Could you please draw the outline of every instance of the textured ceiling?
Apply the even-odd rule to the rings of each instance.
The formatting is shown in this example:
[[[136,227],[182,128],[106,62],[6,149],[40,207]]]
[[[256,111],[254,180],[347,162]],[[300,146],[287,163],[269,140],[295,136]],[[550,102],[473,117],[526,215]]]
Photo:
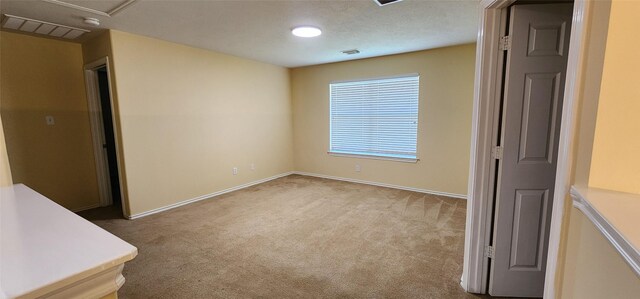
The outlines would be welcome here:
[[[478,19],[478,1],[432,0],[406,0],[382,7],[371,0],[332,1],[328,0],[262,1],[258,0],[206,1],[175,0],[171,1],[155,0],[139,0],[111,17],[98,15],[36,0],[1,0],[0,12],[93,30],[97,30],[82,23],[83,17],[96,17],[102,22],[100,28],[109,28],[170,41],[288,67],[294,67],[393,54],[475,42]],[[106,12],[120,4],[125,0],[91,1],[61,0],[66,2]],[[322,28],[323,34],[319,37],[308,39],[292,36],[289,29],[298,25],[312,25]],[[340,51],[358,48],[360,54],[346,55]]]

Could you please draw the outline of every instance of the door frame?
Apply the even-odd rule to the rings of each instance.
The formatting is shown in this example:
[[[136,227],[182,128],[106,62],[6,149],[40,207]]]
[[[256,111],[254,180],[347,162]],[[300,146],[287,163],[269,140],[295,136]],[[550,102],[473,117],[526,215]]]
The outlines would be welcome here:
[[[109,96],[109,100],[112,112],[112,116],[111,123],[114,129],[116,154],[118,170],[118,177],[120,185],[120,194],[121,201],[124,201],[122,186],[121,157],[119,150],[116,126],[111,72],[108,57],[104,57],[84,65],[84,71],[91,131],[92,141],[94,151],[94,155],[100,200],[100,206],[107,206],[113,204],[108,166],[105,161],[106,161],[103,148],[102,137],[104,133],[103,116],[100,101],[100,97],[98,81],[97,70],[106,66],[108,80]],[[122,202],[123,216],[124,214],[124,202]]]
[[[495,128],[496,105],[500,95],[501,68],[502,58],[498,45],[501,36],[500,25],[505,9],[517,0],[482,0],[480,4],[480,15],[477,44],[476,65],[469,174],[463,273],[460,284],[466,292],[485,294],[487,290],[489,264],[485,252],[485,246],[490,244],[489,235],[491,231],[491,219],[488,213],[492,203],[491,179],[493,164],[491,153]],[[569,190],[572,164],[570,156],[576,123],[576,114],[578,103],[577,96],[582,86],[583,60],[587,37],[587,22],[591,5],[590,0],[574,0],[574,6],[563,105],[554,198],[552,210],[544,294],[544,298],[555,298],[556,273],[559,252],[565,200]]]

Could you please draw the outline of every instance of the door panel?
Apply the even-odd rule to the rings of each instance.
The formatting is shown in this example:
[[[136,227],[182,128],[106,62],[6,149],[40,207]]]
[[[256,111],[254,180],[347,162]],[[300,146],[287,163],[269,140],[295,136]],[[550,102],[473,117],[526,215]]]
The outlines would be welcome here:
[[[509,268],[512,270],[529,271],[527,270],[539,271],[542,267],[541,261],[543,249],[540,241],[543,236],[544,226],[544,221],[542,221],[545,217],[548,198],[548,190],[517,190],[515,198],[514,219]],[[530,236],[538,236],[534,239]]]
[[[503,156],[499,163],[493,241],[495,252],[491,264],[489,293],[496,296],[541,297],[543,293],[550,218],[555,180],[559,131],[572,13],[572,4],[512,5],[510,13],[509,34],[511,38],[511,48],[507,53],[505,69],[504,93],[500,142],[503,149]]]
[[[565,38],[570,33],[566,29],[567,23],[546,24],[542,23],[538,23],[536,24],[529,24],[528,52],[526,56],[563,56],[565,48],[564,43]]]
[[[539,73],[537,74],[526,74],[525,83],[525,88],[522,111],[522,118],[519,162],[536,163],[544,163],[551,164],[553,160],[554,136],[556,132],[552,130],[555,126],[554,122],[558,113],[557,108],[561,100],[559,97],[560,89],[559,91],[561,73]]]

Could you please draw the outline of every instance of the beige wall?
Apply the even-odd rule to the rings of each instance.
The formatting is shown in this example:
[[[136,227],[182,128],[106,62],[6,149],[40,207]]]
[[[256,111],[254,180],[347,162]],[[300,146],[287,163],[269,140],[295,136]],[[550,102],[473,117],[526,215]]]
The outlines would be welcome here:
[[[0,93],[2,104],[1,110],[8,155],[14,183],[23,183],[51,199],[72,210],[77,210],[98,205],[99,201],[84,84],[82,50],[79,44],[5,32],[0,32],[1,59],[0,72],[2,89]],[[55,125],[47,126],[44,119],[48,115],[55,117]]]
[[[612,62],[610,48],[616,53],[621,50],[616,46],[610,47],[619,43],[629,42],[631,28],[639,28],[637,23],[630,27],[621,27],[613,24],[623,24],[637,18],[639,3],[635,5],[635,16],[621,14],[620,10],[633,11],[633,7],[616,5],[618,1],[600,1],[594,1],[592,13],[589,17],[589,33],[585,58],[585,73],[582,84],[583,88],[579,95],[580,107],[578,114],[578,123],[573,154],[574,163],[573,176],[573,184],[585,185],[596,177],[616,176],[620,174],[611,172],[627,163],[628,157],[623,152],[633,148],[633,143],[624,142],[632,136],[636,137],[638,131],[630,132],[623,128],[616,132],[608,132],[618,137],[622,134],[626,138],[610,138],[611,146],[621,148],[617,156],[603,157],[597,148],[603,137],[593,133],[602,134],[603,125],[601,116],[602,104],[618,111],[627,110],[631,113],[637,114],[640,110],[628,101],[616,99],[612,101],[607,99],[611,90],[607,91],[616,80],[623,82],[637,81],[638,75],[622,71],[617,73],[606,72],[614,67],[621,67],[614,57]],[[576,208],[571,207],[571,199],[567,197],[561,244],[561,249],[557,277],[561,278],[556,283],[557,294],[562,298],[629,298],[630,294],[640,294],[640,280],[610,243],[586,216]],[[611,120],[613,124],[606,123],[604,129],[609,130],[625,122],[632,122],[636,119],[621,118],[617,120]],[[605,158],[613,163],[610,168],[604,169],[599,164]],[[623,30],[625,41],[621,40],[618,30]],[[631,159],[628,163],[635,163]]]
[[[640,130],[640,89],[637,84],[640,80],[638,73],[640,66],[640,39],[637,32],[631,31],[640,28],[640,2],[636,1],[614,0],[612,5],[602,82],[593,150],[592,165],[589,186],[640,194],[640,139],[638,134]]]
[[[292,91],[294,114],[294,146],[296,170],[305,172],[370,181],[449,193],[466,195],[469,158],[475,55],[475,44],[467,45],[375,58],[292,69]],[[336,81],[400,75],[410,73],[420,73],[419,127],[418,132],[418,164],[368,159],[338,157],[327,154],[329,139],[329,82]],[[361,172],[355,172],[355,164],[361,165]]]
[[[122,154],[123,150],[121,146],[122,142],[121,137],[121,130],[118,105],[118,92],[117,84],[115,79],[113,57],[111,43],[111,31],[108,30],[90,40],[84,42],[82,46],[84,64],[90,64],[106,57],[108,58],[110,79],[109,80],[111,91],[110,95],[112,100],[114,129],[116,133],[117,152],[118,162],[118,168],[121,192],[121,199],[125,215],[131,215],[128,198],[126,172],[122,166],[125,162]]]
[[[564,278],[564,287],[561,293],[561,298],[599,299],[606,298],[633,298],[640,293],[640,280],[620,254],[585,215],[576,208],[571,208],[571,217],[569,229],[569,241],[567,263],[567,268]]]
[[[289,71],[284,68],[159,40],[112,30],[111,35],[115,81],[117,86],[118,110],[121,134],[121,145],[131,215],[136,214],[276,175],[293,170],[292,147],[292,125]],[[232,167],[239,167],[238,175],[232,175]],[[250,163],[255,163],[256,170],[250,170]]]
[[[586,49],[583,62],[584,74],[581,80],[582,89],[577,96],[578,100],[577,125],[577,130],[574,136],[572,157],[573,161],[572,178],[573,184],[587,185],[591,162],[592,148],[600,89],[600,84],[602,77],[602,71],[608,28],[608,24],[610,9],[610,2],[604,1],[592,2],[592,12],[588,18],[588,29],[590,33],[586,38]],[[573,251],[567,258],[567,246],[569,241],[574,242],[575,238],[569,239],[569,226],[572,213],[572,198],[567,194],[565,198],[564,209],[558,265],[556,276],[557,278],[555,286],[558,294],[563,290],[565,277],[564,271],[575,253]],[[575,270],[571,264],[569,273]]]
[[[7,150],[5,141],[3,125],[2,126],[1,112],[0,114],[0,187],[9,186],[13,184],[13,183]],[[2,110],[2,102],[0,97],[0,113]],[[0,58],[0,72],[2,69],[2,62]],[[2,82],[0,79],[0,91],[2,88]],[[0,49],[0,57],[2,54],[1,47]],[[1,35],[0,40],[1,42]]]
[[[86,41],[82,44],[82,48],[83,60],[85,64],[91,63],[105,57],[111,58],[111,46],[110,31],[107,30],[91,39]]]
[[[3,128],[1,118],[0,116],[0,187],[9,186],[13,184],[8,156],[7,154]]]
[[[608,24],[611,4],[610,1],[593,1],[592,20],[589,24],[587,42],[587,48],[584,59],[584,76],[582,79],[582,89],[579,95],[579,113],[577,113],[577,133],[574,140],[574,158],[575,167],[573,170],[573,180],[575,184],[587,185],[589,180],[589,175],[591,171],[592,148],[594,141],[594,136],[602,77],[608,30]]]

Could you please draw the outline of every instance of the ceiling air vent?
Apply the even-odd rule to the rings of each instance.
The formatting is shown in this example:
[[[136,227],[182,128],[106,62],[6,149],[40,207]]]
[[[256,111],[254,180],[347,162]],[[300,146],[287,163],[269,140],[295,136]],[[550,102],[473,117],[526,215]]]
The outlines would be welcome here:
[[[348,50],[340,51],[343,53],[349,55],[357,54],[361,52],[360,51],[356,49],[350,49],[352,50]]]
[[[380,6],[384,6],[390,4],[402,1],[403,0],[372,0],[375,2]]]
[[[38,20],[22,17],[6,14],[5,13],[2,24],[2,28],[21,31],[38,34],[46,35],[54,37],[69,39],[75,39],[86,33],[91,31],[88,30],[62,25]]]

